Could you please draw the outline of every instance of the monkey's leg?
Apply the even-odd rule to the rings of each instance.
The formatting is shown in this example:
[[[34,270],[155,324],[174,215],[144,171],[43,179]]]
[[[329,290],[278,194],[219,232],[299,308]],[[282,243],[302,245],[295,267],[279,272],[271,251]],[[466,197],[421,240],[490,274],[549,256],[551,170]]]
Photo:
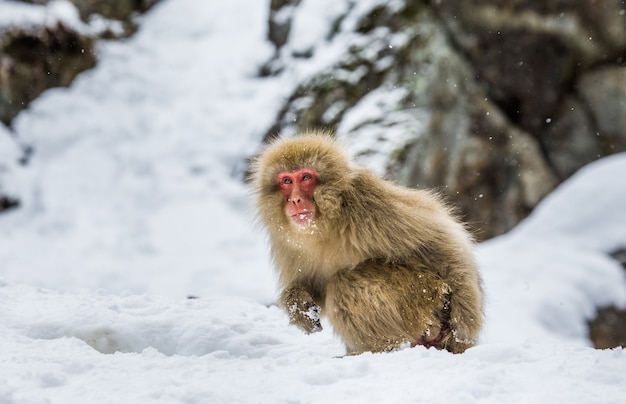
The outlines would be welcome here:
[[[290,287],[283,290],[280,299],[282,305],[288,313],[290,319],[290,323],[299,327],[307,333],[317,332],[323,330],[319,319],[320,307],[315,301],[310,293],[305,289],[301,287]]]
[[[354,269],[339,271],[328,281],[325,309],[335,331],[343,339],[349,354],[356,354],[366,351],[379,352],[388,351],[404,345],[428,345],[429,341],[438,342],[447,325],[446,321],[449,289],[447,284],[431,273],[410,269],[405,266],[383,262],[367,261]]]

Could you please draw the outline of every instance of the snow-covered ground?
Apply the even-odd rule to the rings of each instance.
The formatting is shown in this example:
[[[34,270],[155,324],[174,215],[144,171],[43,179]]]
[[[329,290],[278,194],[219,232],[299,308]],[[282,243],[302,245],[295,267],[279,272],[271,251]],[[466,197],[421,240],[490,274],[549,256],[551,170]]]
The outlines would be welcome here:
[[[390,353],[343,357],[343,347],[330,330],[308,336],[288,325],[286,315],[273,305],[276,285],[263,236],[253,224],[248,191],[242,181],[246,158],[259,149],[261,137],[295,82],[311,66],[271,79],[255,78],[256,70],[273,52],[265,37],[268,1],[231,0],[226,2],[165,0],[142,18],[141,30],[130,40],[101,44],[99,66],[81,75],[71,88],[49,90],[14,122],[16,139],[35,148],[29,164],[23,168],[12,163],[18,151],[7,130],[0,128],[0,166],[11,166],[11,176],[0,170],[4,186],[21,197],[22,208],[0,216],[0,403],[141,403],[326,402],[535,403],[539,402],[622,403],[626,398],[626,352],[622,349],[599,351],[590,347],[585,323],[597,306],[613,303],[626,307],[626,280],[623,271],[608,253],[626,246],[626,154],[612,156],[587,167],[547,198],[531,217],[510,233],[477,247],[487,294],[487,325],[480,345],[459,356],[421,347]],[[329,9],[303,0],[322,25]],[[0,15],[8,19],[5,7],[11,2],[0,0]],[[293,32],[308,33],[304,25]],[[311,35],[301,41],[317,40]]]

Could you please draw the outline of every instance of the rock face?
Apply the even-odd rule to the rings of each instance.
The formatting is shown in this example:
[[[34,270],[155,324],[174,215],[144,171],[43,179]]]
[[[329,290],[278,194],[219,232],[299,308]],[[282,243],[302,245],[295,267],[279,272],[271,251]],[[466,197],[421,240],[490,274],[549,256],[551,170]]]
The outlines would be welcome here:
[[[93,39],[82,35],[60,23],[52,27],[43,26],[22,28],[16,27],[5,32],[0,38],[0,120],[7,125],[25,107],[45,90],[52,87],[67,86],[71,83],[77,74],[95,65],[94,43]]]
[[[94,16],[119,22],[123,25],[117,30],[117,34],[106,28],[99,32],[91,29],[79,30],[60,21],[51,24],[44,19],[39,23],[0,27],[0,121],[8,126],[16,115],[45,90],[52,87],[68,86],[79,73],[94,66],[97,62],[94,49],[95,41],[98,37],[125,36],[135,31],[132,18],[135,13],[144,11],[154,4],[157,0],[117,0],[113,1],[93,0],[72,0],[79,15],[86,23]],[[48,0],[32,0],[23,2],[45,5]]]
[[[465,220],[475,229],[480,240],[506,232],[526,216],[547,193],[582,166],[602,156],[626,149],[626,66],[626,6],[623,0],[582,2],[576,0],[540,1],[525,0],[415,1],[377,1],[365,6],[352,1],[336,2],[320,23],[327,27],[317,44],[290,36],[308,13],[305,3],[295,0],[278,0],[271,3],[269,38],[276,44],[276,56],[263,67],[262,74],[281,74],[293,64],[320,65],[318,70],[304,76],[282,108],[266,135],[287,134],[313,127],[330,128],[363,162],[377,166],[380,173],[408,186],[439,188],[459,208]],[[343,52],[333,58],[333,48],[343,45]]]
[[[470,61],[487,93],[510,119],[512,123],[536,137],[545,153],[547,162],[561,181],[583,165],[599,157],[625,149],[624,140],[625,135],[624,116],[626,102],[624,57],[626,52],[626,6],[623,0],[584,2],[573,0],[542,1],[532,0],[501,1],[497,0],[474,0],[464,2],[440,1],[437,6],[456,46]]]
[[[607,349],[619,347],[626,347],[626,310],[620,309],[610,306],[598,310],[596,318],[591,321],[589,325],[590,329],[590,338],[596,349]]]

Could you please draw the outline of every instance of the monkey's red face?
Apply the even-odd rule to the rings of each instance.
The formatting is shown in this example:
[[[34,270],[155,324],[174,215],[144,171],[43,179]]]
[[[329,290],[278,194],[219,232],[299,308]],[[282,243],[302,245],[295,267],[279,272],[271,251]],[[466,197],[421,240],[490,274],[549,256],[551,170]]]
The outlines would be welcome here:
[[[305,168],[296,171],[284,172],[279,173],[277,179],[280,190],[285,199],[285,213],[291,220],[295,224],[300,227],[309,225],[315,214],[315,207],[313,199],[313,193],[317,184],[318,177],[316,171],[311,168]]]

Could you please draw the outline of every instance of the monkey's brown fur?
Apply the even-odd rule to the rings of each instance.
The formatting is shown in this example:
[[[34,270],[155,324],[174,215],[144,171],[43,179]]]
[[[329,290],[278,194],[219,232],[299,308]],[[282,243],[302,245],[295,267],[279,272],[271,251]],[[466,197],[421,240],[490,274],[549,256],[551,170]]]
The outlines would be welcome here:
[[[405,189],[377,177],[367,170],[354,166],[330,137],[322,133],[309,133],[290,139],[276,141],[268,146],[253,164],[253,177],[260,220],[267,227],[271,243],[271,252],[279,273],[282,289],[280,301],[289,314],[291,322],[308,332],[321,330],[318,311],[327,316],[335,331],[344,340],[349,354],[387,351],[406,345],[436,346],[458,354],[475,344],[482,325],[482,296],[481,282],[472,253],[472,242],[469,234],[435,195],[427,191]],[[295,227],[284,212],[285,200],[278,190],[277,179],[278,172],[298,170],[302,168],[314,168],[320,177],[314,193],[315,217],[307,228]]]

